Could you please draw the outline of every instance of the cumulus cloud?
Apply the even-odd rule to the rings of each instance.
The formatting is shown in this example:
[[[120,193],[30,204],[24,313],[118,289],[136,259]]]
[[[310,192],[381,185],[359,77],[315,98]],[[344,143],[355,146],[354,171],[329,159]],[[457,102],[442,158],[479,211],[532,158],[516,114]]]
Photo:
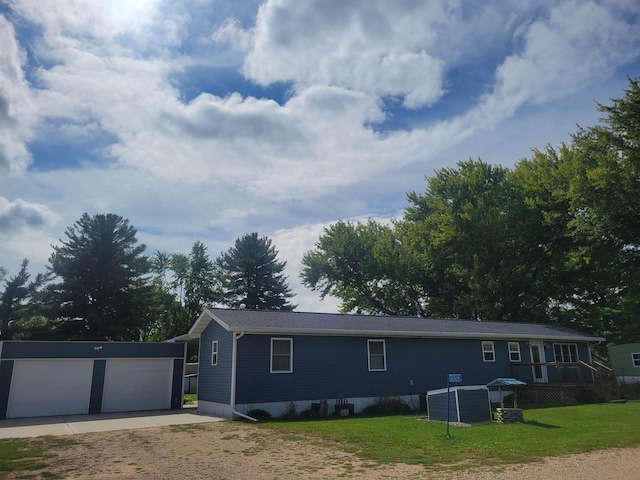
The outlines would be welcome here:
[[[323,1],[299,2],[292,0],[266,1],[259,9],[255,26],[251,31],[243,30],[235,22],[227,22],[214,35],[215,39],[228,41],[249,51],[244,63],[243,72],[249,78],[261,84],[283,81],[306,85],[334,85],[380,96],[400,96],[408,109],[432,104],[444,94],[443,83],[446,67],[445,62],[431,53],[439,24],[458,14],[457,2],[423,2],[371,0],[327,3]]]
[[[58,218],[46,205],[27,202],[19,199],[10,202],[7,198],[0,196],[0,233],[8,233],[23,228],[36,228],[50,225],[56,222]]]
[[[13,175],[21,173],[25,170],[32,160],[26,144],[31,135],[31,129],[36,117],[32,106],[30,90],[23,73],[21,54],[12,24],[8,22],[4,16],[0,15],[0,70],[0,174]]]
[[[508,56],[496,70],[496,84],[493,92],[482,99],[480,107],[494,125],[509,117],[524,104],[541,104],[561,98],[575,91],[585,84],[606,78],[614,69],[640,56],[640,31],[631,19],[630,12],[595,2],[567,1],[551,8],[548,14],[516,30],[516,39],[522,41],[522,51]]]

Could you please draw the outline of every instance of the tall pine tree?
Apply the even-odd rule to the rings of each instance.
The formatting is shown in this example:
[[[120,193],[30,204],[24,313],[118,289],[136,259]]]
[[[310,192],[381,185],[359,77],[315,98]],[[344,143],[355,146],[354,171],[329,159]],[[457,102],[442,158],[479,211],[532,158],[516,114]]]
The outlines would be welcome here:
[[[217,259],[217,264],[221,268],[224,291],[224,303],[230,307],[263,310],[291,310],[296,307],[288,302],[293,294],[283,274],[286,262],[277,260],[278,252],[267,237],[260,237],[255,232],[236,239],[235,245]]]
[[[61,281],[49,287],[54,316],[62,320],[60,327],[65,338],[75,340],[113,340],[124,341],[139,340],[145,323],[148,319],[149,295],[150,287],[147,276],[150,270],[149,260],[143,255],[146,245],[137,243],[136,229],[130,225],[128,220],[114,214],[99,214],[92,217],[85,213],[74,225],[66,230],[67,239],[56,246],[49,260],[49,269]]]

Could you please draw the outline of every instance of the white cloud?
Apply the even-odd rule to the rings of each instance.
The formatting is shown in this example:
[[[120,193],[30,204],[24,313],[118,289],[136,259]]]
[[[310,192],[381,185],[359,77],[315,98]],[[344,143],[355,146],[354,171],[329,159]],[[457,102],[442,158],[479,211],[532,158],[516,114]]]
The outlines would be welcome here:
[[[26,143],[31,135],[31,128],[36,119],[35,113],[32,105],[30,91],[22,70],[22,58],[13,27],[4,16],[0,15],[0,77],[0,174],[15,175],[24,172],[33,159],[27,149]]]
[[[18,230],[24,227],[36,227],[47,226],[55,223],[58,218],[47,206],[28,202],[18,199],[14,201],[10,201],[6,198],[0,195],[0,234],[6,234],[12,231]]]
[[[549,14],[529,24],[519,32],[524,43],[522,52],[507,57],[496,71],[496,85],[494,93],[483,101],[482,108],[490,115],[495,117],[494,124],[510,116],[525,103],[538,104],[557,100],[577,90],[586,84],[608,77],[612,71],[640,55],[640,30],[637,25],[631,23],[626,15],[595,2],[567,1],[551,8]]]
[[[420,2],[372,0],[327,3],[322,1],[300,2],[293,0],[275,0],[265,2],[259,9],[254,29],[250,32],[241,30],[236,24],[226,23],[217,34],[218,39],[231,39],[246,48],[249,33],[253,35],[253,42],[244,63],[243,72],[249,78],[262,84],[284,81],[304,85],[333,85],[381,96],[401,96],[407,108],[416,108],[436,102],[444,92],[442,84],[446,66],[444,62],[430,53],[437,36],[438,25],[459,13],[457,2]]]

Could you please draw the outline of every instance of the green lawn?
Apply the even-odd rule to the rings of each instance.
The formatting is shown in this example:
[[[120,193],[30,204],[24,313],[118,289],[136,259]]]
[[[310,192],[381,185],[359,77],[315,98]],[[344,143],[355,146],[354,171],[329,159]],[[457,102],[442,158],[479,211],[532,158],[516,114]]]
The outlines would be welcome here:
[[[4,439],[0,440],[0,478],[4,478],[6,473],[10,472],[21,471],[39,470],[47,466],[46,460],[54,456],[49,453],[49,449],[66,445],[73,444],[73,441],[65,438],[44,437],[36,440],[30,439]],[[22,478],[29,478],[28,473]]]
[[[412,464],[453,464],[460,463],[466,466],[517,463],[535,460],[541,457],[640,444],[640,402],[629,402],[625,404],[597,404],[552,408],[525,409],[525,423],[511,424],[486,423],[467,427],[450,426],[450,438],[445,437],[446,427],[444,423],[419,420],[416,415],[364,418],[264,423],[263,427],[289,434],[303,434],[340,445],[345,449],[368,459],[383,462],[402,462]]]

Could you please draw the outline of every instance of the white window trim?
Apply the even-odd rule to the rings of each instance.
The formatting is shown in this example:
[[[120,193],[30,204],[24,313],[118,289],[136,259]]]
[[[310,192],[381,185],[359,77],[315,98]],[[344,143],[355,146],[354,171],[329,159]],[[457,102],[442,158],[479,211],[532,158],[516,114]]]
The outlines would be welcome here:
[[[636,352],[631,354],[632,360],[632,365],[637,368],[640,368],[640,353]]]
[[[289,373],[293,373],[293,338],[271,337],[270,368],[270,373],[275,374],[279,374],[283,373],[285,374]],[[290,345],[289,360],[289,370],[273,370],[273,363],[274,353],[273,349],[274,341],[288,341]]]
[[[521,357],[520,342],[508,342],[508,348],[509,358],[510,362],[521,362]],[[517,359],[512,359],[512,354],[514,354],[517,353]],[[517,350],[511,350],[512,345],[513,346],[517,346]]]
[[[218,361],[219,349],[219,344],[218,340],[213,340],[211,346],[211,366],[217,366]]]
[[[386,347],[386,343],[384,339],[367,339],[367,346],[368,370],[374,372],[381,371],[385,371],[387,370]],[[380,369],[373,369],[371,366],[371,352],[370,347],[371,343],[382,343],[383,349],[383,355],[382,353],[383,358],[384,368]]]
[[[482,341],[482,351],[483,361],[486,362],[495,362],[496,360],[495,348],[494,343],[493,341]],[[486,354],[488,353],[492,353],[492,359],[487,359]],[[489,345],[491,346],[491,350],[485,350],[485,345]]]
[[[556,346],[561,346],[561,352],[564,357],[564,352],[562,352],[562,346],[569,346],[569,355],[570,353],[571,346],[575,347],[576,358],[576,362],[580,361],[579,355],[579,351],[577,343],[558,342],[553,344],[553,349],[554,361],[557,363],[575,363],[573,362],[565,362],[563,358],[562,361],[559,362],[556,355]]]

